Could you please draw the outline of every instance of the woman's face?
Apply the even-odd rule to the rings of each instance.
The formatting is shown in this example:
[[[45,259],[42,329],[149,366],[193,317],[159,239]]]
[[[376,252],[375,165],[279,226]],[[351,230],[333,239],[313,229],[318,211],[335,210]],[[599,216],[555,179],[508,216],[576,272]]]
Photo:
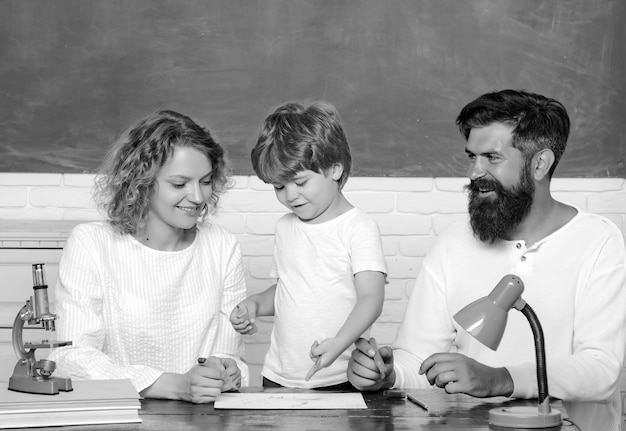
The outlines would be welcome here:
[[[213,191],[212,180],[212,165],[206,155],[195,149],[188,147],[176,147],[171,157],[163,166],[157,174],[155,191],[151,204],[151,210],[148,217],[148,224],[152,224],[151,228],[158,227],[153,225],[160,224],[166,229],[189,229],[195,226],[206,204],[209,200]]]

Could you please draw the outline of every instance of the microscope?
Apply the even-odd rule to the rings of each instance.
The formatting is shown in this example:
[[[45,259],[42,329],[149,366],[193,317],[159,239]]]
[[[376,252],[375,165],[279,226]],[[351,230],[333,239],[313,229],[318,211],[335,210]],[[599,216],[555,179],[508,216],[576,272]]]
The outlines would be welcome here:
[[[43,263],[32,265],[33,285],[34,297],[32,296],[19,311],[15,319],[12,329],[12,344],[15,352],[19,359],[9,380],[9,389],[14,391],[41,394],[57,394],[61,391],[72,391],[71,379],[52,377],[56,365],[54,361],[43,359],[36,361],[34,351],[38,348],[52,348],[71,345],[72,341],[50,341],[45,339],[38,343],[23,342],[23,334],[24,324],[35,325],[39,324],[47,331],[55,331],[55,321],[57,316],[49,312],[49,303]]]

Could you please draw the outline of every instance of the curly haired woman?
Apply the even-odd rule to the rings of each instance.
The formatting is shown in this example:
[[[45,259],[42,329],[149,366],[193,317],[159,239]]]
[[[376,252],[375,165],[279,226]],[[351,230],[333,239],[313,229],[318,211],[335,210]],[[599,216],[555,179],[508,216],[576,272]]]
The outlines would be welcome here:
[[[60,263],[56,299],[56,311],[59,316],[59,338],[72,340],[73,345],[55,350],[49,358],[57,362],[57,374],[80,379],[110,379],[129,378],[143,397],[175,399],[198,403],[212,402],[223,391],[239,388],[248,381],[248,368],[241,358],[243,351],[242,337],[232,329],[228,317],[234,306],[245,298],[246,292],[239,245],[234,236],[222,228],[206,221],[208,215],[215,212],[221,195],[229,186],[227,163],[223,149],[213,138],[209,130],[201,127],[188,117],[173,111],[160,111],[144,119],[128,130],[111,148],[97,177],[94,198],[107,217],[106,221],[82,224],[75,227],[68,238]],[[198,364],[198,358],[208,358],[202,363]]]

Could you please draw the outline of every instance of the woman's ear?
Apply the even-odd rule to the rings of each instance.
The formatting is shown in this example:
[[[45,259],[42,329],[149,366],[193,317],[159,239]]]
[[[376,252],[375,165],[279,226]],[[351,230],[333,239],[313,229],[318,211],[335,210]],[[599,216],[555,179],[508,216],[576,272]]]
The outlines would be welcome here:
[[[543,149],[534,155],[533,168],[533,174],[534,178],[538,181],[543,179],[549,176],[549,172],[555,161],[555,157],[553,151],[549,149]]]

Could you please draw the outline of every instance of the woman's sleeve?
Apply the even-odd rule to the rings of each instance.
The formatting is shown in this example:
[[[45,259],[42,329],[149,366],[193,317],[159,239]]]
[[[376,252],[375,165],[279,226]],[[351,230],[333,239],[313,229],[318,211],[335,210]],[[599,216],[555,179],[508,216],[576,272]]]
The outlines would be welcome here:
[[[59,278],[56,289],[55,311],[59,318],[57,324],[59,341],[72,341],[71,346],[54,349],[48,358],[56,362],[56,375],[78,379],[116,379],[129,378],[139,392],[149,386],[161,375],[162,371],[144,365],[117,365],[110,357],[103,353],[103,348],[108,332],[117,329],[105,326],[103,316],[103,288],[99,271],[100,266],[95,236],[90,236],[79,226],[71,234],[63,251],[59,266]]]

